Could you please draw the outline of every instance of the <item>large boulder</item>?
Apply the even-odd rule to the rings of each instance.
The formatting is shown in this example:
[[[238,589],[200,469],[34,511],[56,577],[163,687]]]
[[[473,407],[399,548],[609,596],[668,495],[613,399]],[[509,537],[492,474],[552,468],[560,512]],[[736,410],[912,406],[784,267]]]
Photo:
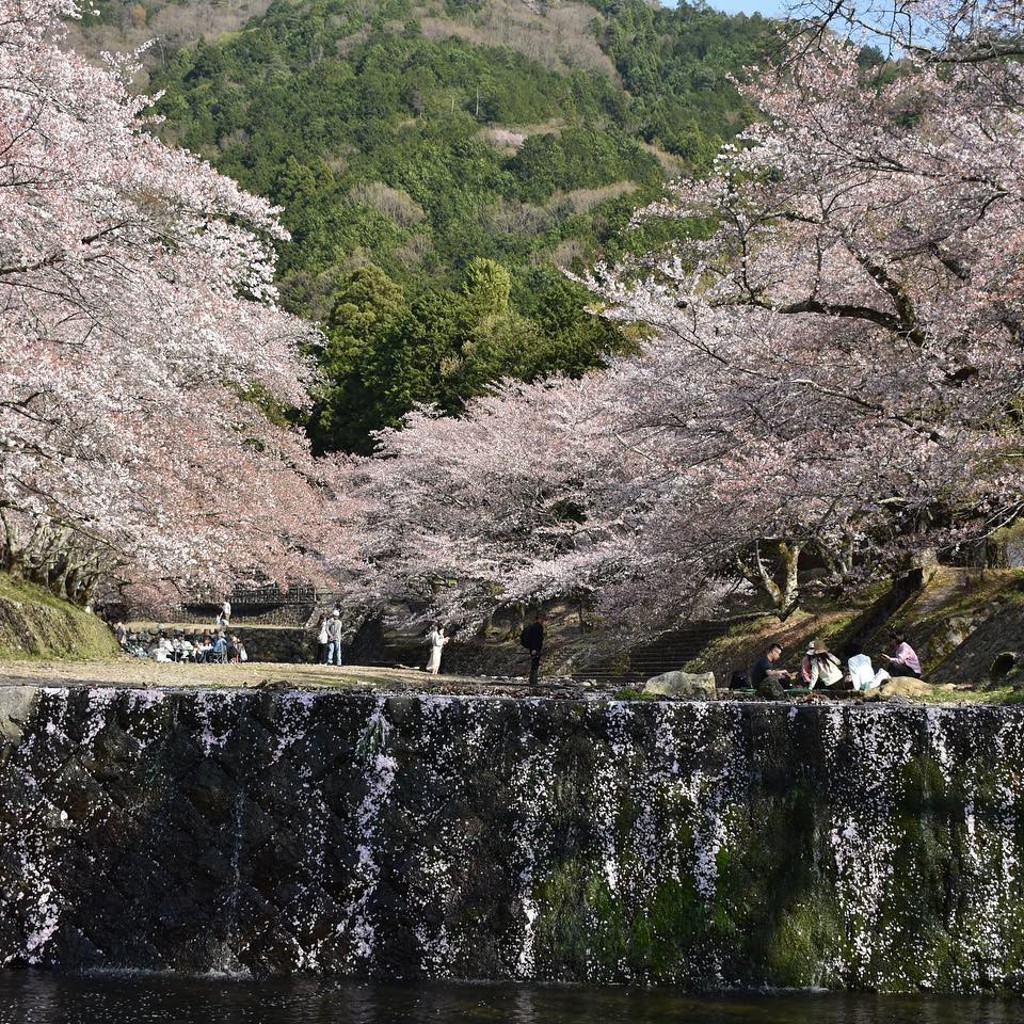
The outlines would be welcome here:
[[[29,718],[39,691],[39,687],[15,685],[0,687],[0,741],[19,742],[22,737],[22,726]]]
[[[914,698],[931,696],[933,691],[931,685],[924,681],[913,677],[895,676],[884,683],[874,691],[870,691],[871,695],[879,699],[885,699],[893,697],[901,697]]]
[[[676,670],[657,675],[647,680],[643,687],[644,693],[672,697],[698,699],[713,699],[716,695],[716,680],[713,672],[693,673]]]

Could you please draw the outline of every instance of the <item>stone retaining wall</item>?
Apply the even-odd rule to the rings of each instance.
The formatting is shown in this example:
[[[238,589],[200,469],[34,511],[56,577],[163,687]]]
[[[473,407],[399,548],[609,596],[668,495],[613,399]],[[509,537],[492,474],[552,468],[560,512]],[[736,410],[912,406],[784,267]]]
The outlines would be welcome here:
[[[1024,714],[1020,709],[668,703],[252,692],[2,687],[0,702],[0,963],[266,974],[309,972],[368,977],[475,978],[674,985],[692,989],[761,985],[918,991],[1024,991],[1024,882],[1022,878]]]

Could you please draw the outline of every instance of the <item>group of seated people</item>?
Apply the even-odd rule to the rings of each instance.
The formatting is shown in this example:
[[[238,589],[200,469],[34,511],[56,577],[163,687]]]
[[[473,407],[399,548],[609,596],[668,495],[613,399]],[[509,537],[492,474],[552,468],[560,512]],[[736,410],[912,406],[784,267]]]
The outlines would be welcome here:
[[[839,658],[820,640],[811,641],[802,660],[798,673],[776,666],[782,655],[782,646],[774,643],[750,669],[749,684],[757,691],[771,687],[773,683],[781,687],[800,687],[810,690],[818,686],[829,688],[865,691],[879,686],[894,675],[921,678],[921,666],[918,656],[903,634],[895,634],[896,646],[894,653],[880,655],[888,667],[875,670],[869,655],[858,649],[847,661],[845,671]]]
[[[243,642],[234,634],[226,635],[223,630],[204,630],[202,634],[177,631],[170,635],[162,629],[158,633],[144,632],[131,633],[119,622],[114,632],[123,651],[140,658],[146,658],[160,662],[221,663],[247,661],[248,655]]]

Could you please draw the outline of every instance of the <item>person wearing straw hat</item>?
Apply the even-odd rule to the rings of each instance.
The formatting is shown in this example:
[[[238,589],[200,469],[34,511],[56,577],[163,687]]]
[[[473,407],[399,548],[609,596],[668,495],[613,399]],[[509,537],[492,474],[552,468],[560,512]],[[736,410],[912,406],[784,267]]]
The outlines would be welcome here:
[[[841,664],[838,658],[831,652],[823,641],[817,639],[809,644],[804,661],[808,667],[806,682],[807,688],[812,689],[819,684],[825,687],[832,687],[842,681],[843,675]],[[801,674],[803,675],[803,665]]]

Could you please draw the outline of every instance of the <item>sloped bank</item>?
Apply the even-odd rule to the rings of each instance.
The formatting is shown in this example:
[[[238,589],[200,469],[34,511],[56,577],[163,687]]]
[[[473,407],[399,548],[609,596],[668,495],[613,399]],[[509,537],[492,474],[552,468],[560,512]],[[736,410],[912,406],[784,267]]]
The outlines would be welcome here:
[[[0,573],[0,659],[35,657],[84,658],[109,658],[116,655],[118,648],[110,629],[98,617],[59,598],[37,585],[13,579],[5,573]]]
[[[1023,712],[1017,708],[663,703],[286,692],[132,690],[0,687],[0,963],[209,971],[314,972],[373,977],[500,978],[679,985],[693,989],[764,985],[917,991],[1024,991],[1021,782]]]

